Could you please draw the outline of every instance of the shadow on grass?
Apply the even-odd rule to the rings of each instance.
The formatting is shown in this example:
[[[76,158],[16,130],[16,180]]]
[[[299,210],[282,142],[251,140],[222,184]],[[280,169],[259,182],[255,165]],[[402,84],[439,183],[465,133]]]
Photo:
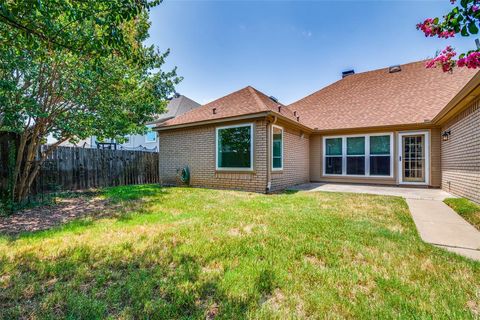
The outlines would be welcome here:
[[[242,298],[231,298],[219,285],[222,275],[210,276],[203,273],[201,264],[196,257],[183,253],[176,249],[174,243],[156,243],[141,252],[135,252],[133,246],[124,246],[123,251],[118,248],[96,249],[85,246],[79,246],[62,252],[54,259],[39,259],[35,253],[23,253],[13,262],[8,262],[6,257],[0,257],[0,274],[8,274],[9,278],[3,283],[0,295],[0,318],[7,319],[24,317],[43,319],[50,318],[95,319],[108,317],[142,319],[147,318],[164,319],[193,318],[212,319],[218,317],[229,319],[245,319],[249,306],[260,303],[254,293]],[[269,293],[272,289],[272,275],[266,271],[260,275],[257,294]],[[6,266],[15,263],[15,269],[7,273]]]
[[[70,212],[56,212],[50,215],[48,213],[49,210],[57,210],[54,205],[47,208],[37,208],[45,211],[44,217],[36,215],[31,219],[24,217],[22,224],[45,224],[44,228],[40,227],[41,230],[35,231],[25,231],[0,233],[0,239],[8,242],[12,242],[18,239],[41,239],[53,236],[60,233],[72,232],[72,233],[84,231],[93,225],[96,220],[107,218],[112,218],[123,222],[131,220],[134,214],[147,214],[144,208],[153,202],[161,201],[163,197],[169,193],[168,189],[163,188],[158,185],[133,185],[129,186],[112,187],[96,191],[88,191],[85,193],[69,193],[62,196],[63,199],[99,196],[105,198],[107,203],[102,208],[78,208],[78,211],[82,210],[86,211],[84,215],[65,223],[61,222],[62,215],[69,216]],[[20,219],[14,217],[14,223],[18,224]],[[49,221],[55,219],[60,221]],[[11,229],[15,229],[13,225]]]

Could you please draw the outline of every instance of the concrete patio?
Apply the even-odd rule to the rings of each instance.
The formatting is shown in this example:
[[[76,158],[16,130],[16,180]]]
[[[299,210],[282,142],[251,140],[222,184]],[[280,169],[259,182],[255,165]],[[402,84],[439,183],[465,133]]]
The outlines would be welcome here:
[[[390,186],[363,185],[355,184],[325,183],[307,183],[291,187],[290,190],[306,191],[310,191],[314,192],[318,191],[327,192],[341,192],[360,193],[381,195],[396,196],[402,197],[408,199],[438,200],[442,201],[447,198],[455,198],[455,196],[440,189],[413,188]]]
[[[324,183],[309,183],[296,186],[290,189],[294,190],[312,192],[345,192],[393,196],[397,196],[405,198],[419,234],[423,241],[469,258],[480,261],[480,232],[461,217],[442,201],[447,198],[456,197],[449,193],[439,189],[406,188],[402,187],[342,184]]]

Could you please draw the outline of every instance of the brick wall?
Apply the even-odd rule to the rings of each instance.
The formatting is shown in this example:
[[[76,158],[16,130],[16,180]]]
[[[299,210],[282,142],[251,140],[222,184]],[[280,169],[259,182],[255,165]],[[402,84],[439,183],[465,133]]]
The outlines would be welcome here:
[[[267,151],[266,147],[267,131],[267,123],[263,120],[253,121],[254,125],[254,171],[246,173],[244,172],[224,172],[216,171],[215,167],[215,130],[216,126],[206,126],[159,132],[159,150],[160,176],[162,184],[168,184],[179,185],[178,172],[185,166],[189,167],[191,175],[191,186],[225,189],[232,189],[259,192],[265,192],[267,184]]]
[[[474,201],[480,203],[480,100],[476,100],[468,108],[453,119],[442,128],[442,132],[451,130],[451,134],[448,141],[442,141],[441,149],[442,153],[441,157],[442,175],[442,188],[447,191]]]
[[[309,182],[310,178],[309,173],[309,144],[309,136],[305,133],[302,138],[302,132],[283,127],[284,131],[283,135],[284,143],[283,149],[284,155],[283,171],[272,171],[271,180],[271,187],[272,191],[283,189],[289,186]]]

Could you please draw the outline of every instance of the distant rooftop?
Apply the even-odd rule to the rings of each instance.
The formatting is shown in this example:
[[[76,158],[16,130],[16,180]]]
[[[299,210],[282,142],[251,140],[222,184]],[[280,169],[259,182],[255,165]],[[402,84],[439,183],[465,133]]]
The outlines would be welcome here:
[[[201,106],[200,104],[187,97],[183,95],[179,95],[171,99],[167,106],[167,111],[159,116],[153,123],[158,123],[163,122],[181,115],[191,110]]]

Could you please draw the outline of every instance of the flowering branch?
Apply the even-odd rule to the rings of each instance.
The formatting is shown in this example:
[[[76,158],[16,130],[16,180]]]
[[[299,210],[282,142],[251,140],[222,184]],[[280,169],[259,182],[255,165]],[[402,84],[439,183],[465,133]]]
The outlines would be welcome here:
[[[438,18],[427,18],[424,22],[416,24],[417,29],[422,31],[426,37],[436,37],[446,39],[454,37],[458,34],[465,37],[479,33],[480,17],[480,0],[461,0],[460,5],[454,8],[441,20]],[[480,47],[459,55],[457,60],[454,58],[458,55],[451,46],[447,46],[444,50],[437,54],[435,58],[427,62],[426,67],[428,68],[441,67],[444,72],[451,72],[454,67],[480,68]],[[455,4],[456,0],[450,0],[451,4]]]

